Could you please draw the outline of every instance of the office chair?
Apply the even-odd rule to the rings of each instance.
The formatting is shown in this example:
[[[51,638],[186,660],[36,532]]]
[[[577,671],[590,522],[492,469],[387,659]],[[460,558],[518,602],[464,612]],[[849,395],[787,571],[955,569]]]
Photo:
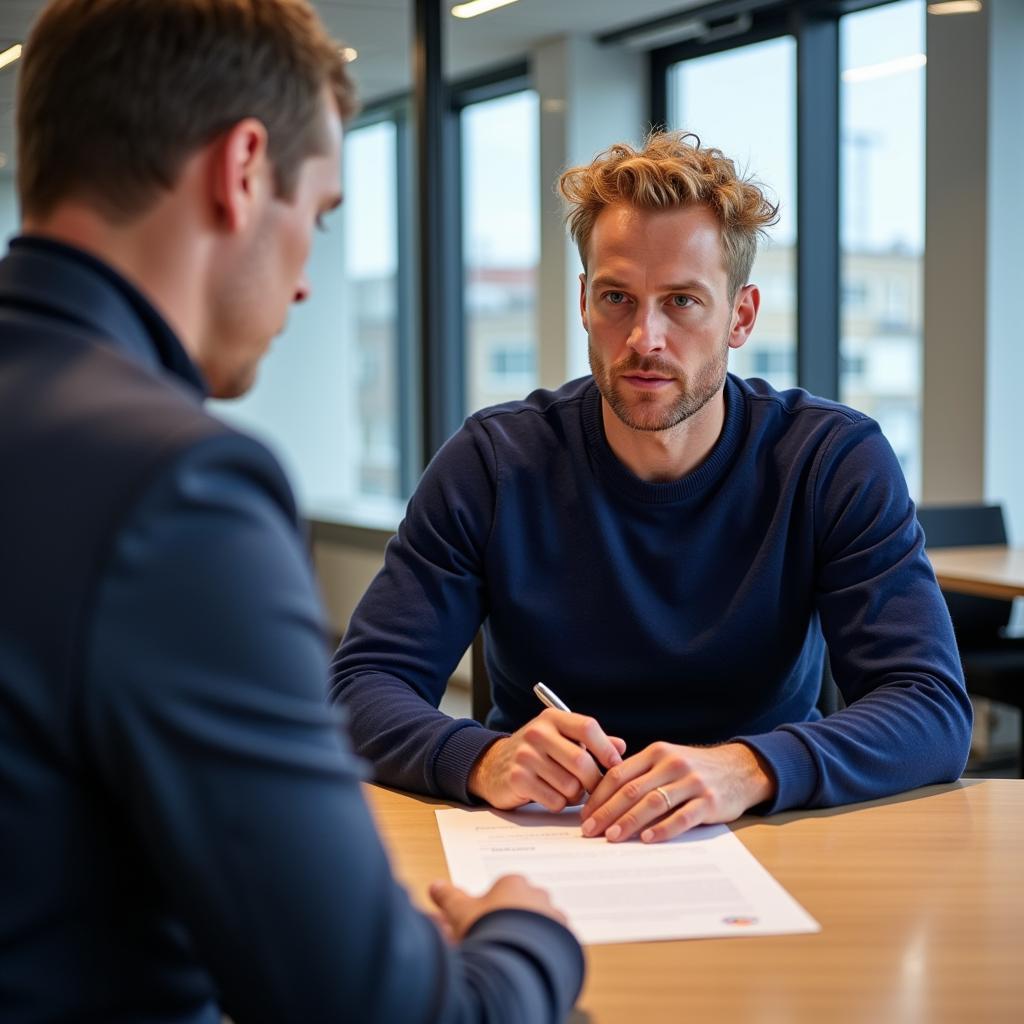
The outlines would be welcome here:
[[[474,637],[471,650],[471,717],[483,725],[492,706],[492,697],[490,681],[486,666],[483,629],[481,628]]]
[[[944,595],[953,623],[969,693],[1013,706],[1021,711],[1020,760],[1024,778],[1024,637],[1009,637],[1005,632],[1012,610],[1013,601],[950,593]],[[1006,545],[1007,539],[1002,509],[998,504],[918,507],[917,515],[926,537],[926,546],[933,549],[965,545]]]

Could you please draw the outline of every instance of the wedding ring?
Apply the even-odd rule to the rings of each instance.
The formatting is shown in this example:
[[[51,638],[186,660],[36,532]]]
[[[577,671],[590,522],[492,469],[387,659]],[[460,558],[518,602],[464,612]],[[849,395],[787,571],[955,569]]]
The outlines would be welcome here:
[[[673,804],[671,799],[666,791],[663,787],[659,786],[654,788],[661,795],[665,802],[666,806],[666,813],[673,811]]]

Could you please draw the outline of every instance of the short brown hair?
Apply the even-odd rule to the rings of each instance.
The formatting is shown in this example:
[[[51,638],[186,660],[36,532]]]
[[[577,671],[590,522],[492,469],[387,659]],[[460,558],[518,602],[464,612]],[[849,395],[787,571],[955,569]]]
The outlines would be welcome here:
[[[247,116],[265,124],[278,194],[292,196],[302,160],[324,149],[320,119],[324,87],[331,89],[343,119],[356,111],[355,89],[342,56],[307,0],[51,0],[36,22],[26,44],[17,88],[18,184],[23,213],[45,217],[62,200],[73,198],[92,202],[109,218],[125,222],[145,211],[163,190],[173,187],[188,156]]]
[[[565,218],[586,270],[586,253],[594,223],[605,207],[622,202],[647,210],[668,209],[699,204],[708,206],[719,219],[722,231],[724,254],[731,298],[747,283],[759,241],[765,228],[777,222],[779,206],[769,201],[760,185],[738,174],[734,163],[718,149],[702,147],[699,138],[690,132],[651,132],[639,150],[625,143],[615,144],[588,164],[571,168],[560,175],[558,189],[569,207]]]

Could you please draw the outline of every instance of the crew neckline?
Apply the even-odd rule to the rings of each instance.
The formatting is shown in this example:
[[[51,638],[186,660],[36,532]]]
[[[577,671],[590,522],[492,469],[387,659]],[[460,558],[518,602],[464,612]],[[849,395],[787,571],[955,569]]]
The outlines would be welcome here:
[[[584,392],[581,412],[585,437],[592,456],[602,476],[617,491],[635,500],[649,504],[671,503],[685,500],[703,492],[723,474],[738,448],[746,420],[746,405],[740,388],[733,375],[728,373],[723,391],[725,413],[721,433],[707,456],[701,464],[677,480],[662,482],[647,482],[638,477],[621,462],[608,443],[603,424],[601,395],[595,381]]]

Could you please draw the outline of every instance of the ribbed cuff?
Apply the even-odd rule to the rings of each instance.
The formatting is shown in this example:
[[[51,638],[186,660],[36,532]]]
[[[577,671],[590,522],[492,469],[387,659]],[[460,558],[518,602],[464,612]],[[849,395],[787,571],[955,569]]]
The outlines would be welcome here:
[[[520,949],[532,963],[541,967],[546,973],[547,986],[555,997],[555,1003],[561,1009],[560,1020],[568,1012],[576,1001],[581,990],[586,967],[584,953],[578,938],[566,927],[548,916],[518,908],[504,908],[484,915],[471,926],[465,938],[464,943],[494,942]]]
[[[459,723],[462,727],[452,732],[441,746],[435,759],[433,769],[435,790],[442,796],[468,804],[478,803],[467,791],[468,778],[472,768],[487,747],[507,734],[488,729],[469,719]]]
[[[742,742],[760,754],[768,764],[775,778],[776,788],[774,799],[758,806],[756,812],[770,814],[793,808],[806,806],[817,789],[819,781],[818,772],[808,748],[796,735],[783,727],[766,734],[736,737],[732,742]]]

